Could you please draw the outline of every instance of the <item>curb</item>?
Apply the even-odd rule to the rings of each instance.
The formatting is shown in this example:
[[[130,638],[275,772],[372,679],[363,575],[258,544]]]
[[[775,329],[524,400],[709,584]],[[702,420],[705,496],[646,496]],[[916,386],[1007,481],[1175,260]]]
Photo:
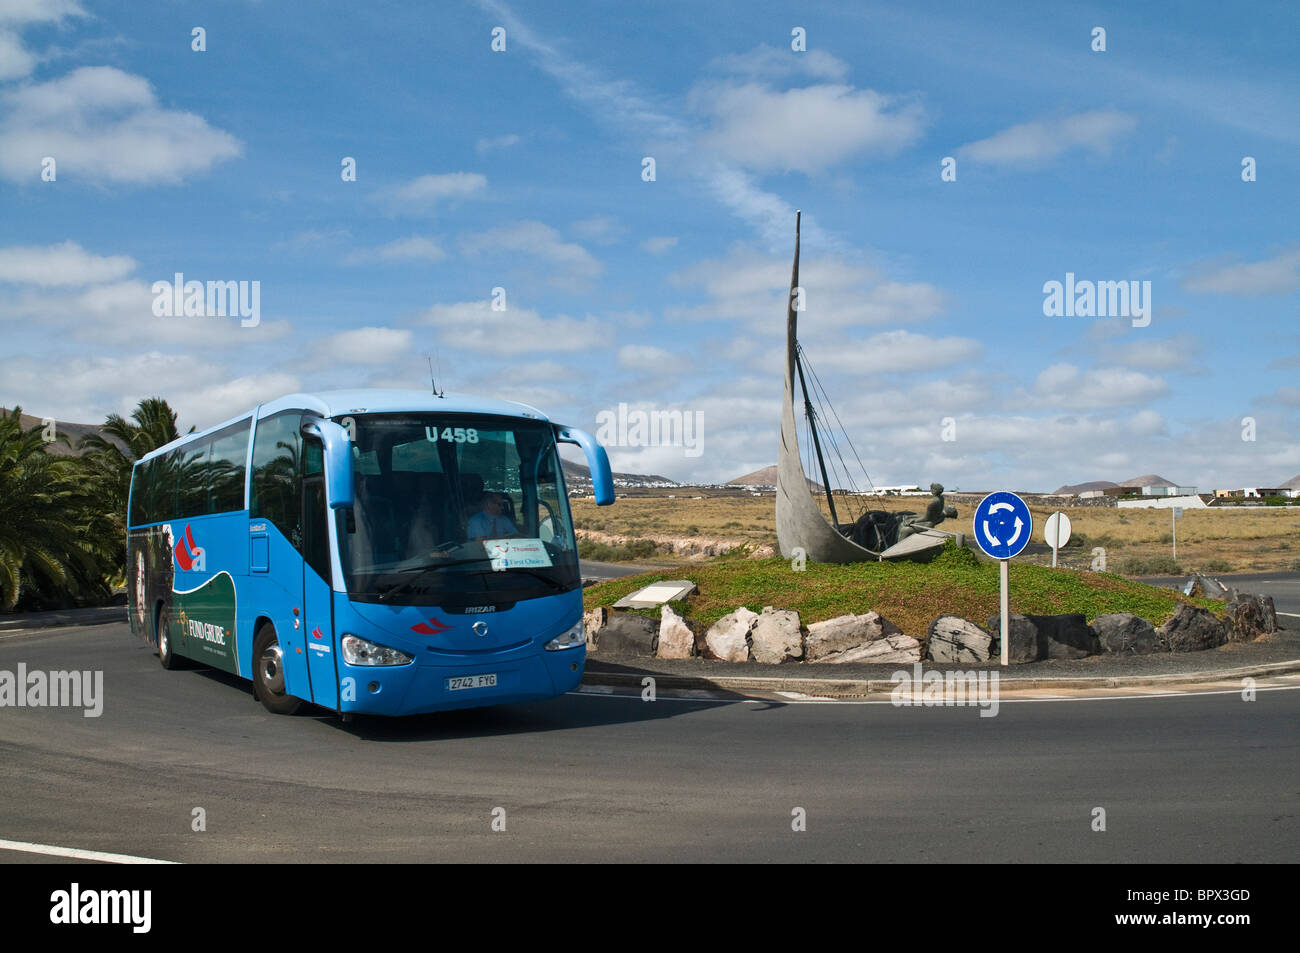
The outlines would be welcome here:
[[[691,676],[665,675],[643,670],[637,674],[585,672],[581,684],[621,687],[634,686],[639,688],[644,677],[653,677],[659,686],[682,688],[710,688],[732,692],[755,691],[779,692],[784,691],[826,697],[854,697],[890,693],[898,684],[891,679],[827,679],[811,677]],[[1300,660],[1200,672],[1144,676],[1034,677],[1013,677],[1001,682],[1003,691],[1046,688],[1068,689],[1120,688],[1202,683],[1300,672]]]
[[[47,612],[40,612],[0,618],[0,633],[35,630],[56,627],[85,626],[128,621],[127,607],[122,605],[70,610],[55,610]]]

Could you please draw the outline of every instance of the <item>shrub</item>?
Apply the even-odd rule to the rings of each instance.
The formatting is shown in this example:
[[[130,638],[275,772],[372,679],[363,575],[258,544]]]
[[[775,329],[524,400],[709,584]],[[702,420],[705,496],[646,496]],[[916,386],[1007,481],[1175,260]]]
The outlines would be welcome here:
[[[1127,557],[1119,563],[1119,573],[1126,575],[1180,575],[1184,572],[1171,556],[1163,556],[1149,557]]]

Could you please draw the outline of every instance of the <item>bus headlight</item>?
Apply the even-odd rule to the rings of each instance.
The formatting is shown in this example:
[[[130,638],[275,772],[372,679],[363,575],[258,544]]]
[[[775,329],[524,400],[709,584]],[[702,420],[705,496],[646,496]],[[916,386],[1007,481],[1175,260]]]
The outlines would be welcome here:
[[[413,661],[413,656],[402,651],[381,645],[354,635],[344,633],[341,642],[343,657],[348,664],[363,666],[387,666],[408,664]]]
[[[574,648],[586,644],[584,623],[581,619],[577,624],[561,635],[549,641],[545,645],[546,651],[557,651]]]

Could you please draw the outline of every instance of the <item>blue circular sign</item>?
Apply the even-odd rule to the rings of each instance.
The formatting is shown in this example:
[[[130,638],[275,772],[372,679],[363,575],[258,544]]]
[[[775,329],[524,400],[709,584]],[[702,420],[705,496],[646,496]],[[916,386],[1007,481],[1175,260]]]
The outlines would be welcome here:
[[[1008,491],[997,491],[986,496],[977,507],[973,519],[973,531],[978,545],[990,557],[1001,560],[1013,558],[1021,552],[1028,543],[1032,534],[1033,521],[1027,504],[1017,495]]]

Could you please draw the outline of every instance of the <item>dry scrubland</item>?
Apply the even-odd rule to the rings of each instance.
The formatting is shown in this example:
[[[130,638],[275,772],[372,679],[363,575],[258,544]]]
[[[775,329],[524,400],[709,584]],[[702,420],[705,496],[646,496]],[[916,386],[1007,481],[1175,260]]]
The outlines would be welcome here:
[[[659,550],[646,561],[690,561],[687,557],[666,555],[665,541],[692,538],[708,543],[746,544],[754,547],[775,546],[774,495],[712,495],[688,492],[641,493],[618,499],[612,507],[597,508],[591,500],[572,500],[573,515],[580,535],[616,543],[621,539],[652,539]],[[1177,526],[1178,571],[1226,572],[1300,570],[1300,507],[1261,507],[1240,511],[1215,509],[1185,510]],[[1095,546],[1105,547],[1109,571],[1137,575],[1171,572],[1171,516],[1169,510],[1141,510],[1078,506],[1060,507],[1072,520],[1073,538],[1061,555],[1061,565],[1087,569]],[[1058,507],[1031,506],[1035,521],[1035,542],[1020,559],[1050,565],[1050,549],[1041,543],[1042,522]],[[873,499],[870,508],[923,511],[929,497]],[[950,499],[958,507],[958,520],[948,520],[944,527],[969,532],[974,503]]]

